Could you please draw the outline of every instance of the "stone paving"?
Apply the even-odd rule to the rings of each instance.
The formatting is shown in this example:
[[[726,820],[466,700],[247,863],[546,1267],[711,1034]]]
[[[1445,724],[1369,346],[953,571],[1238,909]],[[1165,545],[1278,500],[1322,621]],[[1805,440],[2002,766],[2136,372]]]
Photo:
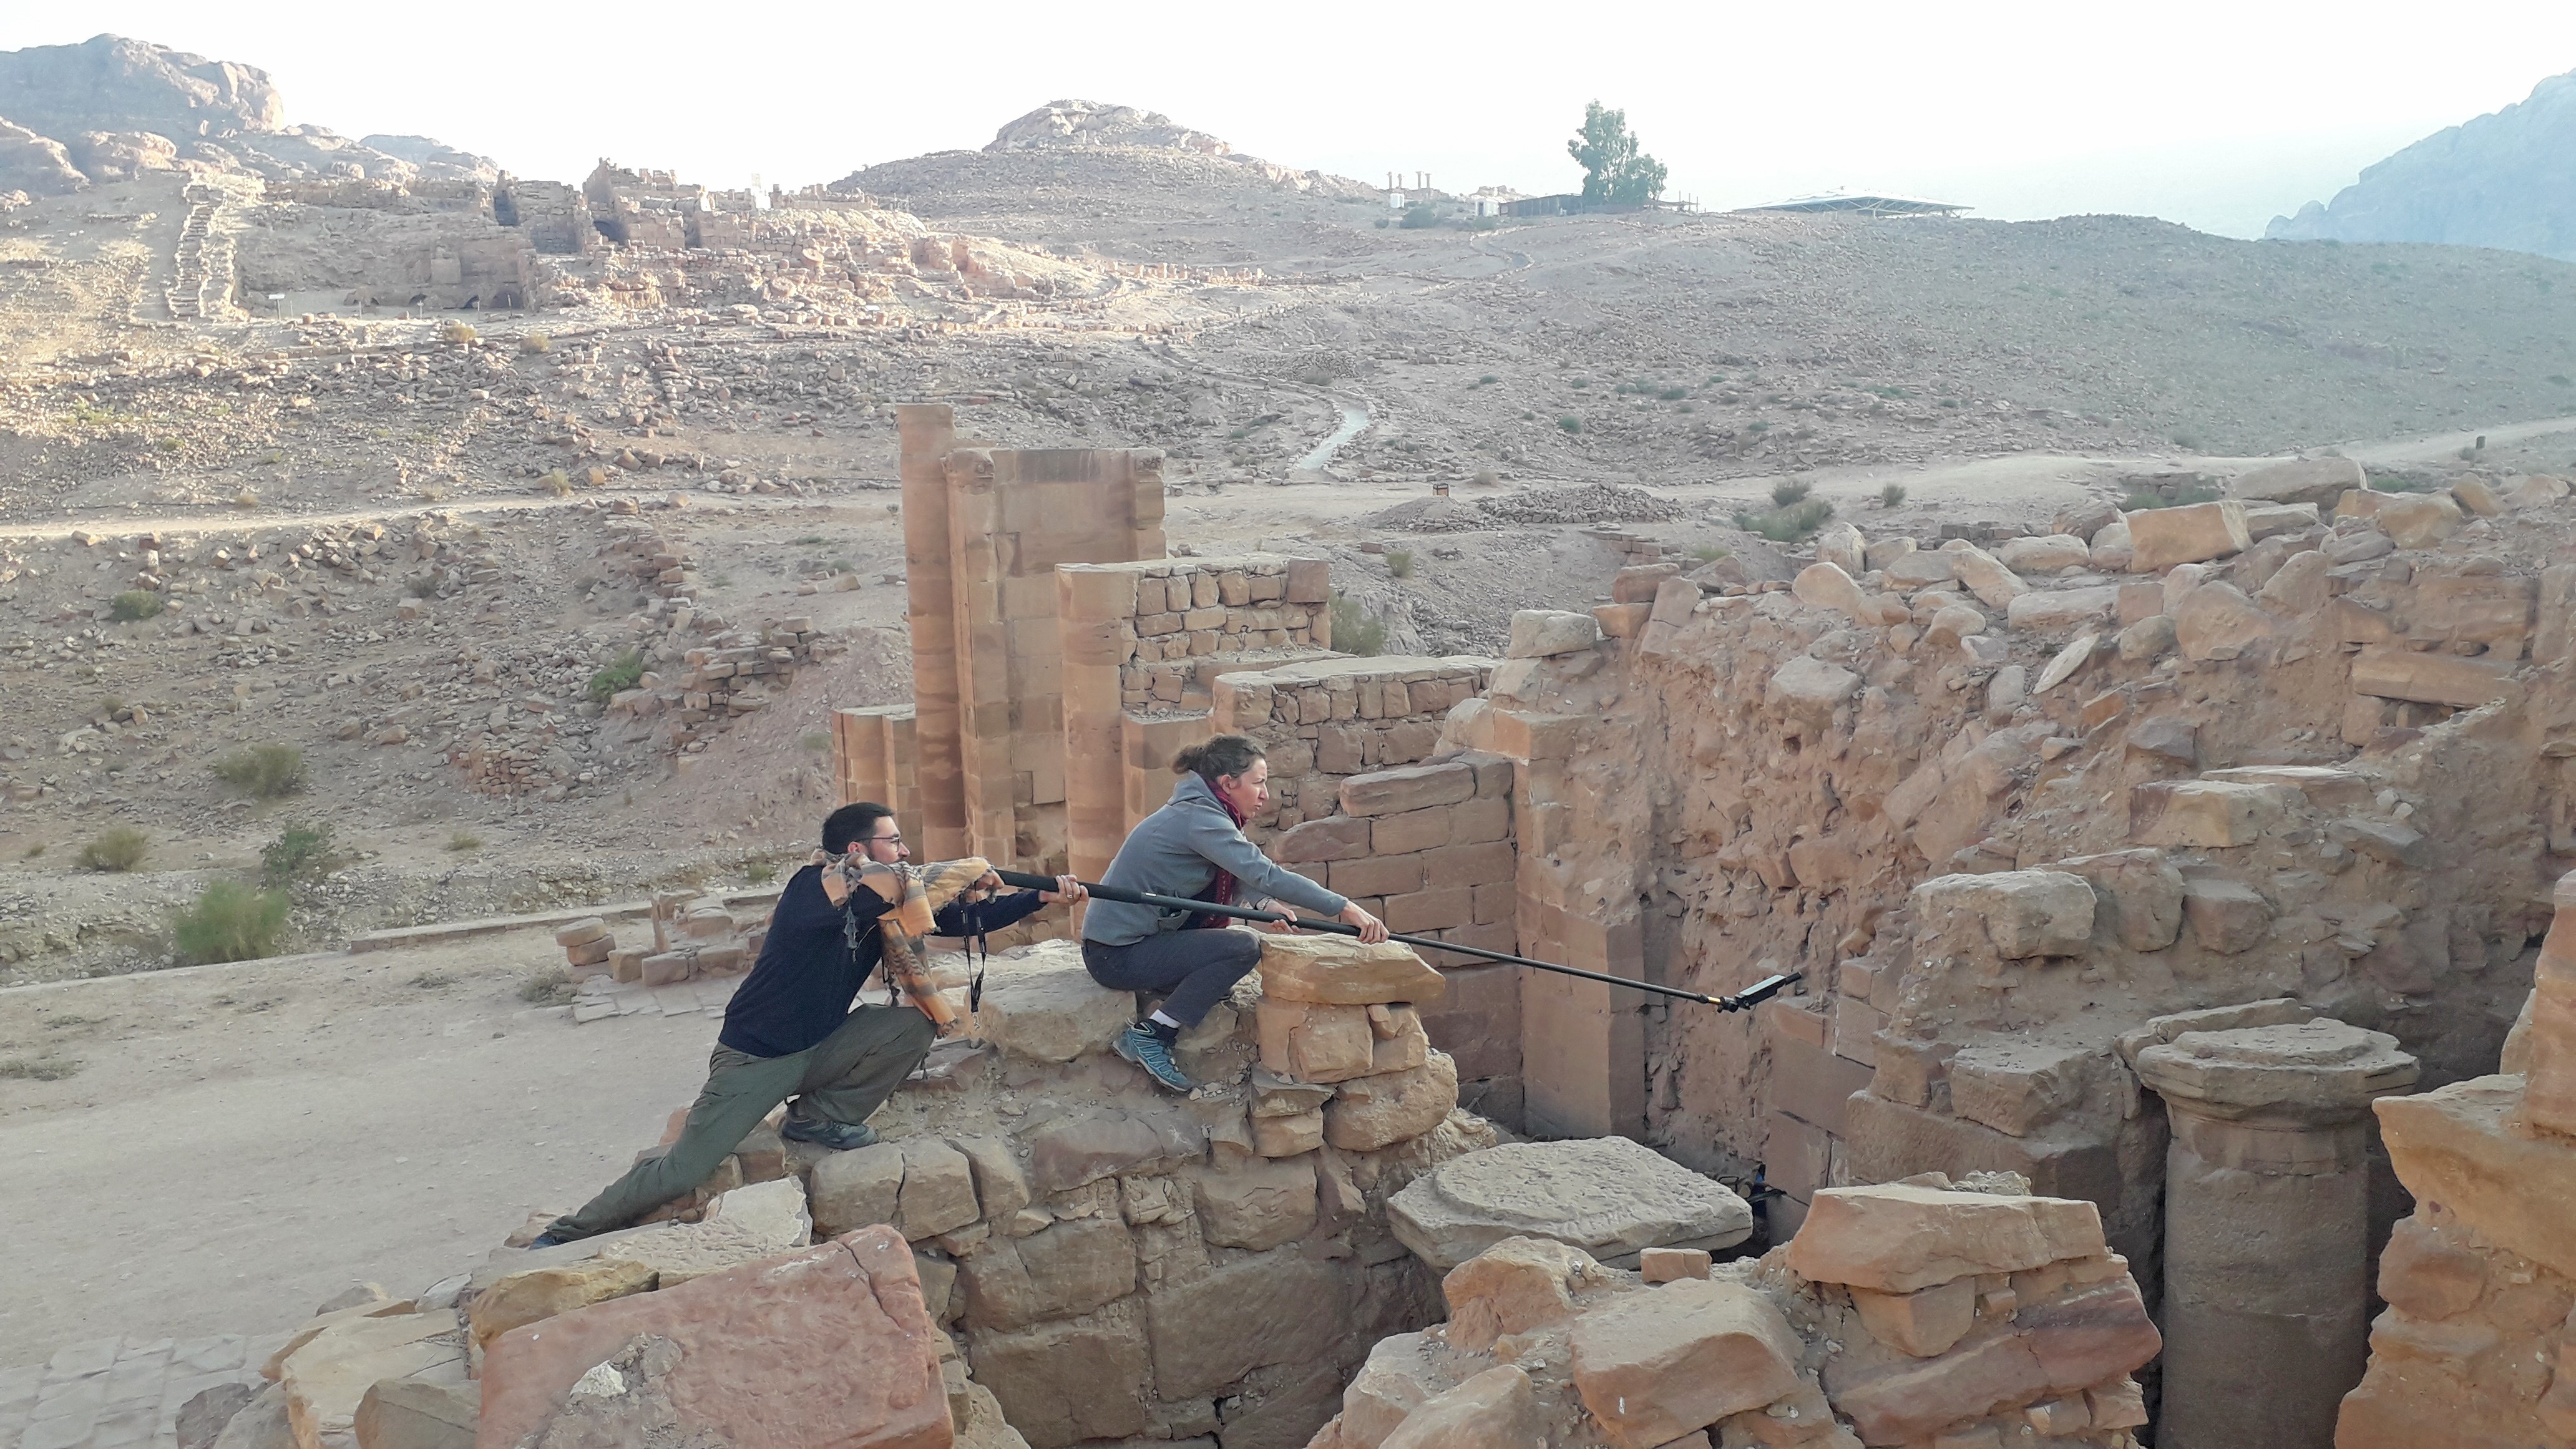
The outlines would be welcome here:
[[[721,1017],[743,975],[716,975],[652,988],[636,983],[617,984],[605,976],[594,976],[585,981],[571,1008],[574,1022],[578,1024],[612,1017],[643,1014],[667,1016],[698,1015]]]
[[[109,1338],[65,1346],[43,1365],[0,1370],[0,1449],[174,1449],[179,1411],[195,1394],[224,1383],[262,1384],[258,1366],[285,1340],[282,1334],[253,1341],[237,1334],[183,1341]]]

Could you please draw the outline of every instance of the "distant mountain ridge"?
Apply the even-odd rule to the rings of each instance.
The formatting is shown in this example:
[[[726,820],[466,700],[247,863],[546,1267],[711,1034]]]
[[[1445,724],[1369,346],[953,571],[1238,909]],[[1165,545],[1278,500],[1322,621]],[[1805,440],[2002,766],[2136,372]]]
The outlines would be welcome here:
[[[2329,203],[2309,202],[2293,216],[2273,218],[2265,239],[2443,243],[2515,250],[2576,262],[2576,70],[2540,81],[2526,100],[2427,137],[2372,165]]]

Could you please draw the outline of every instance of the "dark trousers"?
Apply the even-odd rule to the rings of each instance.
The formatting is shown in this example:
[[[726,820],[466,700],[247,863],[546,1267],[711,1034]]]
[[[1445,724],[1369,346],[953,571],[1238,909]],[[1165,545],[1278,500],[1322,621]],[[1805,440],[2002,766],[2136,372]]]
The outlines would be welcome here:
[[[825,1040],[804,1051],[777,1057],[757,1057],[719,1044],[711,1053],[709,1078],[691,1109],[680,1137],[662,1153],[642,1159],[583,1208],[552,1223],[547,1231],[571,1240],[618,1229],[697,1187],[772,1109],[793,1097],[788,1116],[799,1122],[863,1123],[923,1060],[936,1034],[930,1019],[910,1006],[860,1006]]]
[[[1161,1009],[1184,1027],[1196,1026],[1214,1004],[1226,998],[1234,984],[1258,965],[1261,941],[1251,932],[1227,929],[1186,929],[1160,933],[1129,945],[1112,945],[1086,940],[1083,944],[1083,961],[1094,980],[1110,989],[1169,993]]]

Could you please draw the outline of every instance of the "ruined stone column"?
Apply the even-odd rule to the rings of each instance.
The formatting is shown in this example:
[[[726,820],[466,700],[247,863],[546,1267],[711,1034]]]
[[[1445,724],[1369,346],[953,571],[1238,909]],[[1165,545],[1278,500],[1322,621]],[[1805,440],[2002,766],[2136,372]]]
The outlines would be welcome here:
[[[960,747],[960,696],[945,458],[956,442],[952,411],[947,404],[904,404],[897,407],[908,613],[915,695],[918,796],[923,828],[912,848],[919,859],[940,860],[965,855],[968,847]]]
[[[1134,569],[1064,564],[1055,571],[1063,658],[1064,739],[1068,869],[1085,879],[1097,880],[1123,842],[1125,821],[1122,769],[1122,673],[1129,647],[1127,632],[1137,608],[1139,574]]]
[[[2188,1034],[2137,1053],[2137,1071],[2168,1105],[2172,1126],[2165,1199],[2164,1381],[2159,1449],[2327,1449],[2332,1444],[2339,1401],[2363,1376],[2368,1340],[2368,1144],[2371,1101],[2414,1083],[2418,1066],[2390,1035],[2324,1020]]]

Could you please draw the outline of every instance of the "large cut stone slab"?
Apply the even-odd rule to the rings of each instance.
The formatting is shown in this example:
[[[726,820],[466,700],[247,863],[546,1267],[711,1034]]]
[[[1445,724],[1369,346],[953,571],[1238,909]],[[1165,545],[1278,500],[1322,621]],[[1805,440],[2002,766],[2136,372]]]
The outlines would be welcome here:
[[[1950,1191],[1900,1184],[1820,1189],[1812,1198],[1807,1217],[1790,1245],[1789,1265],[1806,1279],[1904,1294],[1973,1274],[2006,1274],[2104,1253],[2105,1242],[2096,1205],[2081,1200]]]
[[[1936,1357],[1888,1359],[1874,1355],[1844,1355],[1828,1361],[1822,1377],[1835,1409],[1849,1418],[1861,1441],[1872,1446],[1928,1444],[1944,1426],[2043,1398],[2078,1394],[2113,1382],[2152,1359],[2162,1346],[2160,1335],[2146,1313],[2133,1280],[2125,1275],[2071,1295],[2021,1307],[2004,1321],[1978,1331]]]
[[[1579,1318],[1572,1337],[1572,1375],[1585,1405],[1622,1449],[1654,1449],[1733,1414],[1761,1407],[1798,1389],[1799,1336],[1763,1294],[1739,1282],[1687,1279],[1618,1299]]]
[[[1392,942],[1367,945],[1353,938],[1330,935],[1282,935],[1263,933],[1260,966],[1263,996],[1270,999],[1319,1004],[1354,1005],[1405,1002],[1420,1004],[1438,1001],[1446,992],[1446,979],[1408,947]]]
[[[1335,1096],[1325,1106],[1325,1138],[1336,1149],[1358,1152],[1374,1151],[1416,1137],[1439,1125],[1458,1104],[1457,1075],[1453,1059],[1444,1053],[1430,1052],[1423,1065],[1402,1070],[1365,1075],[1342,1082]]]
[[[935,1327],[923,1302],[913,1254],[899,1235],[881,1227],[861,1230],[779,1261],[748,1265],[668,1289],[582,1308],[504,1333],[486,1354],[478,1446],[511,1449],[551,1426],[577,1430],[558,1443],[647,1442],[642,1432],[628,1439],[582,1436],[597,1425],[566,1423],[620,1409],[614,1400],[658,1393],[675,1421],[672,1439],[740,1446],[802,1444],[852,1449],[944,1449],[953,1439]],[[638,1337],[671,1345],[650,1386],[627,1380],[621,1393],[605,1394],[590,1370],[623,1354]]]
[[[2523,1077],[2498,1075],[2472,1079],[2421,1094],[2381,1097],[2372,1103],[2397,1175],[2418,1202],[2437,1202],[2453,1218],[2486,1239],[2569,1276],[2576,1276],[2576,1176],[2576,1145],[2546,1130],[2527,1134],[2515,1120],[2523,1092]]]
[[[2132,571],[2159,574],[2178,564],[2215,559],[2243,551],[2252,545],[2243,502],[2230,499],[2189,505],[2136,511],[2126,516],[2134,552]]]
[[[285,1358],[279,1379],[296,1442],[305,1449],[350,1442],[354,1420],[368,1390],[380,1380],[446,1373],[461,1378],[466,1354],[459,1317],[451,1311],[357,1318],[328,1327]]]
[[[2081,877],[2057,869],[1949,875],[1925,882],[1912,892],[1919,917],[1932,929],[1952,935],[1973,921],[2000,956],[2010,959],[2079,954],[2085,950],[2093,928],[2096,899],[2091,886]]]
[[[1549,1439],[1526,1372],[1514,1365],[1502,1365],[1474,1375],[1454,1388],[1425,1400],[1381,1444],[1379,1449],[1545,1449]]]
[[[1510,1236],[1541,1238],[1570,1244],[1613,1266],[1632,1266],[1643,1247],[1674,1246],[1720,1249],[1739,1243],[1752,1232],[1751,1210],[1736,1193],[1626,1138],[1503,1144],[1453,1158],[1405,1187],[1388,1201],[1389,1220],[1398,1239],[1443,1273]]]
[[[2356,693],[2387,699],[2472,708],[2503,697],[2511,691],[2514,667],[2510,662],[2377,646],[2362,649],[2352,660],[2352,688]]]
[[[2267,500],[2281,504],[2307,504],[2313,507],[2331,507],[2349,490],[2368,487],[2362,465],[2345,457],[2327,457],[2287,461],[2260,467],[2240,476],[2228,491],[2240,500]]]
[[[740,1188],[716,1198],[698,1224],[671,1223],[622,1239],[599,1254],[601,1261],[622,1260],[653,1268],[663,1289],[803,1247],[812,1239],[812,1226],[803,1185],[792,1176]]]
[[[484,1345],[508,1330],[579,1307],[656,1288],[659,1272],[644,1263],[617,1259],[594,1259],[571,1264],[540,1267],[507,1276],[474,1299],[469,1316],[473,1338]]]
[[[1110,990],[1093,981],[1081,961],[1079,943],[1071,941],[1041,942],[1017,959],[996,958],[989,969],[977,1024],[982,1034],[1008,1055],[1044,1062],[1066,1062],[1090,1051],[1107,1051],[1117,1035],[1136,1018],[1134,993]]]

